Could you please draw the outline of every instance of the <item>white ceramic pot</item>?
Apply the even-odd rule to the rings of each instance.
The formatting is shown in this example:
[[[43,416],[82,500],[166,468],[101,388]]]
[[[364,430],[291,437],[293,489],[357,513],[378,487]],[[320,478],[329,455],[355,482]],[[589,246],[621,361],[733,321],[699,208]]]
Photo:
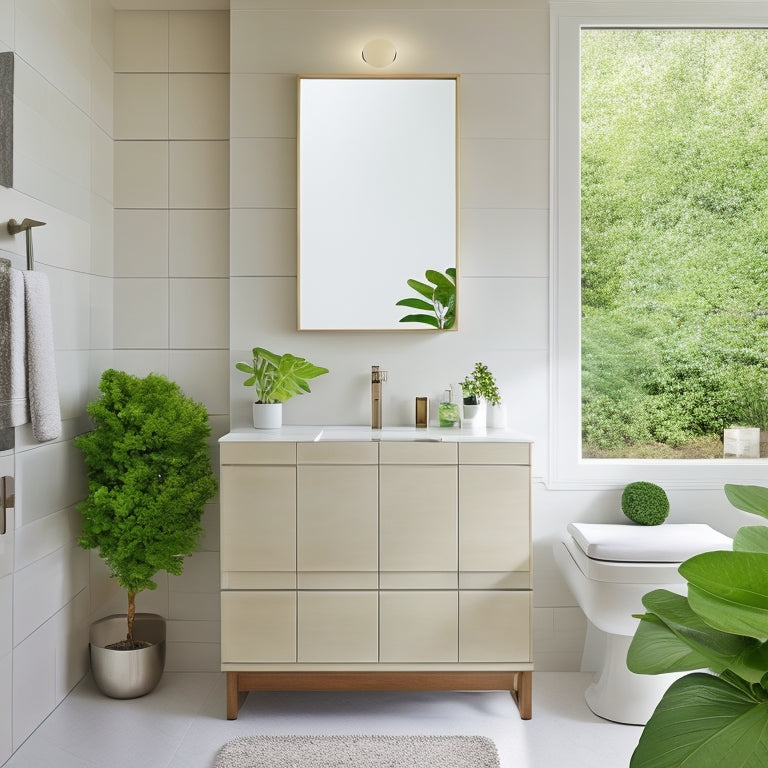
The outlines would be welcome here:
[[[507,417],[506,406],[500,403],[500,404],[493,406],[488,406],[487,411],[487,426],[493,428],[505,429],[507,426]]]
[[[259,403],[253,403],[253,427],[259,429],[279,429],[282,425],[282,403],[271,403],[267,404]]]
[[[471,405],[463,404],[462,409],[461,428],[473,431],[483,431],[486,427],[486,403],[482,401],[477,405]]]

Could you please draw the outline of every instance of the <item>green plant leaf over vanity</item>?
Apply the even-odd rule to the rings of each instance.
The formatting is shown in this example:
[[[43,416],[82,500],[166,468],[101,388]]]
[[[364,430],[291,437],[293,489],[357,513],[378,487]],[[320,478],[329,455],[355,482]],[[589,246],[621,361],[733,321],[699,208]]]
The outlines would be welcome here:
[[[242,372],[248,374],[248,378],[243,382],[244,386],[253,386],[255,390],[255,402],[267,404],[284,402],[294,396],[311,392],[306,380],[328,373],[328,369],[311,363],[305,359],[288,353],[280,355],[256,346],[252,351],[253,357],[252,363],[237,362],[235,367]]]
[[[688,597],[657,589],[645,595],[642,602],[648,613],[643,614],[628,653],[627,664],[630,670],[641,675],[707,669],[712,673],[695,672],[679,679],[670,686],[647,724],[631,760],[631,768],[757,768],[768,764],[768,526],[744,526],[735,534],[733,550],[709,552],[694,556],[681,565],[680,572],[688,582]],[[768,487],[725,485],[725,493],[731,503],[739,509],[768,518]]]
[[[456,268],[447,268],[444,274],[435,270],[427,270],[424,275],[430,284],[413,279],[408,279],[406,284],[424,298],[411,297],[399,300],[396,305],[421,310],[420,313],[407,315],[400,319],[401,323],[411,322],[427,324],[439,329],[449,329],[454,326],[456,314]]]

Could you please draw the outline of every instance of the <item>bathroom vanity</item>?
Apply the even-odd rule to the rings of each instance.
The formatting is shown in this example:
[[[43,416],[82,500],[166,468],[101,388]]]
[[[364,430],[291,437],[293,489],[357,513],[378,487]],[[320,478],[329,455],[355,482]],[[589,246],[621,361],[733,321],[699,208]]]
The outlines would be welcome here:
[[[221,438],[221,669],[227,673],[227,718],[235,719],[248,690],[510,690],[524,719],[531,718],[532,647],[531,642],[532,585],[530,518],[530,441],[509,432],[489,429],[486,434],[434,428],[372,430],[366,427],[284,427],[278,430],[238,429]]]

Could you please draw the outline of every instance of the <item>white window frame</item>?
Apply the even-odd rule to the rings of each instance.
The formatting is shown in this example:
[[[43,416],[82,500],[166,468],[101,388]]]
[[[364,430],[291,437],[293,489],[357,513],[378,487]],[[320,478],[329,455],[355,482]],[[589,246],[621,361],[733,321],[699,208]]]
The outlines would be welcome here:
[[[733,459],[681,460],[581,459],[581,330],[580,161],[580,34],[583,27],[768,27],[768,2],[752,2],[673,0],[662,2],[635,0],[600,2],[562,0],[550,3],[551,86],[550,277],[550,397],[547,487],[556,489],[579,488],[616,488],[637,480],[647,480],[669,488],[722,488],[725,482],[768,485],[768,460]]]

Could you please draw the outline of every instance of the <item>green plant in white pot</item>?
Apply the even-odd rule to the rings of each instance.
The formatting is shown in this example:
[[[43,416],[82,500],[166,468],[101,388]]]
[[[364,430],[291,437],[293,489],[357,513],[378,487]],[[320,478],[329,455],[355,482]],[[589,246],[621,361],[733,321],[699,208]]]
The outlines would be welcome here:
[[[307,380],[328,373],[328,369],[314,364],[303,358],[287,353],[280,355],[256,346],[252,351],[253,358],[251,363],[240,362],[236,363],[237,370],[247,374],[248,378],[243,383],[245,387],[254,387],[253,422],[255,428],[279,428],[282,424],[282,403],[294,396],[311,392]]]
[[[681,564],[679,571],[688,583],[687,597],[660,588],[642,597],[647,613],[643,614],[627,655],[627,668],[640,675],[708,669],[683,676],[670,686],[646,725],[631,760],[630,768],[757,768],[768,765],[768,525],[740,527],[734,538],[733,551],[718,551],[699,554]],[[768,518],[768,487],[725,485],[726,496],[736,508]]]
[[[91,626],[91,665],[98,688],[116,698],[132,698],[149,692],[159,680],[163,670],[165,626],[163,616],[136,613],[135,595],[146,589],[156,589],[155,574],[162,570],[178,575],[182,572],[186,556],[193,553],[202,530],[200,520],[206,503],[218,488],[211,466],[207,441],[210,429],[206,407],[183,394],[178,385],[159,375],[151,374],[143,378],[109,368],[102,375],[99,386],[102,396],[86,405],[95,429],[76,437],[75,444],[84,456],[88,481],[88,496],[78,506],[82,519],[82,531],[78,542],[82,548],[97,550],[118,583],[127,593],[127,614],[107,617]]]
[[[500,406],[501,398],[495,378],[484,363],[476,362],[472,371],[461,383],[463,402],[463,409],[462,425],[476,430],[485,428],[487,419],[487,407]]]

